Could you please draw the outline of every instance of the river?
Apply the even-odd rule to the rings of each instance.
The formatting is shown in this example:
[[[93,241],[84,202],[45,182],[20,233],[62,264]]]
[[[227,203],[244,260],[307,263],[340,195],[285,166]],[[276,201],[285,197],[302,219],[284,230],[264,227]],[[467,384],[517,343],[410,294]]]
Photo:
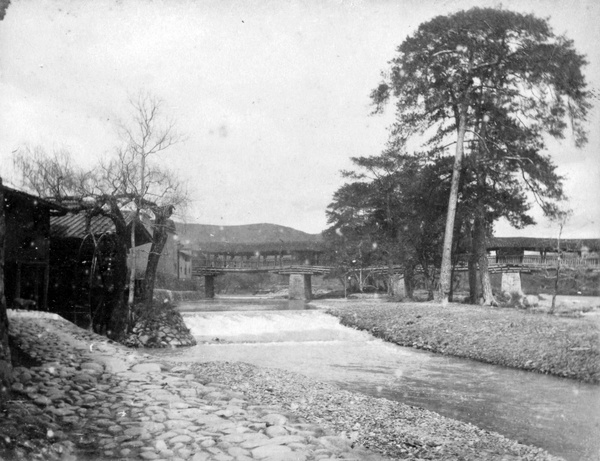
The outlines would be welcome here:
[[[389,344],[366,333],[341,326],[336,318],[301,302],[247,299],[230,299],[181,304],[179,308],[187,325],[199,342],[195,347],[170,351],[153,352],[177,361],[241,361],[264,367],[275,367],[300,373],[318,380],[335,383],[343,389],[398,401],[430,410],[496,432],[523,443],[540,447],[551,453],[572,461],[600,459],[600,386],[456,358]]]

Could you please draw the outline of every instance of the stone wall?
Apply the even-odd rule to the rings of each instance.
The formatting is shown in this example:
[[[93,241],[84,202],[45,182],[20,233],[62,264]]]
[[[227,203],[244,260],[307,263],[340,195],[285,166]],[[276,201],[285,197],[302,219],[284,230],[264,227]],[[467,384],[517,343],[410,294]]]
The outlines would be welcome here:
[[[154,289],[154,298],[155,302],[163,303],[167,302],[171,304],[175,304],[181,301],[192,301],[196,300],[205,299],[204,290],[200,291],[178,291],[163,289]]]
[[[165,348],[168,347],[182,347],[195,345],[196,341],[189,330],[186,326],[180,313],[168,302],[156,303],[158,306],[153,309],[152,315],[140,315],[132,330],[123,343],[127,346],[132,347]]]

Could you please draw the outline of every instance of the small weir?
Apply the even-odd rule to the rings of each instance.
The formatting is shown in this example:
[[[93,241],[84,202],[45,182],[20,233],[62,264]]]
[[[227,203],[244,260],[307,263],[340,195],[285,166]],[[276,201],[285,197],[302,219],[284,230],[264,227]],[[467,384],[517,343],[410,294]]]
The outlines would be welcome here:
[[[600,387],[575,381],[480,363],[397,346],[375,339],[371,335],[342,326],[336,318],[301,302],[294,304],[283,301],[246,299],[190,303],[180,306],[185,321],[198,341],[199,345],[188,349],[148,352],[177,361],[238,361],[297,372],[321,381],[332,382],[347,390],[398,401],[423,408],[500,433],[514,440],[543,448],[568,460],[597,460],[600,452]]]

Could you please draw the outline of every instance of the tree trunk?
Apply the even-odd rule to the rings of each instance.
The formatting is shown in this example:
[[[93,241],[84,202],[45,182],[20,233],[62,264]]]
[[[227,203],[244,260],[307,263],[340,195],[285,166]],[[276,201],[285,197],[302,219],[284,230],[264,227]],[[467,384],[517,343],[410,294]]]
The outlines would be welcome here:
[[[565,216],[560,224],[559,231],[557,242],[557,254],[556,277],[554,281],[554,289],[551,302],[550,313],[554,313],[556,306],[556,300],[558,293],[561,273],[562,263],[562,257],[561,240],[563,228],[565,224],[567,218]]]
[[[425,279],[427,292],[428,292],[427,301],[431,301],[435,299],[436,292],[435,287],[435,267],[431,267],[427,265],[424,261],[421,265],[423,271],[423,275]]]
[[[488,266],[487,251],[487,232],[483,216],[476,216],[474,225],[476,252],[478,259],[479,270],[481,282],[483,301],[483,305],[490,306],[497,306],[498,303],[493,294]],[[479,211],[480,215],[483,214],[483,211]]]
[[[469,255],[468,256],[468,268],[469,290],[469,302],[472,304],[477,304],[480,296],[478,269],[478,256],[473,235],[473,229],[470,222],[466,221],[465,224],[465,234],[468,240]]]
[[[480,296],[479,281],[477,262],[477,254],[470,254],[468,261],[468,267],[469,289],[469,302],[472,304],[477,304]]]
[[[409,263],[406,268],[404,275],[405,275],[405,284],[406,294],[409,299],[413,300],[414,298],[415,279],[414,278],[414,265],[411,263]]]
[[[118,341],[124,338],[129,328],[128,306],[124,299],[125,289],[127,285],[127,246],[121,241],[118,238],[116,244],[117,248],[115,254],[115,268],[114,287],[112,295],[106,304],[106,313],[108,324],[107,336]]]
[[[6,229],[6,225],[4,203],[4,194],[1,177],[0,179],[0,403],[6,400],[12,377],[12,365],[11,354],[8,335],[9,323],[6,310],[7,308],[5,296],[4,275],[4,259],[5,253],[4,248]]]
[[[149,254],[145,274],[144,285],[142,294],[144,303],[148,309],[152,306],[155,281],[158,265],[162,252],[167,241],[168,235],[167,228],[169,219],[174,211],[172,206],[158,207],[153,210],[155,217],[153,232],[153,240]]]
[[[112,339],[118,341],[124,339],[130,327],[130,319],[128,313],[128,306],[124,299],[125,288],[127,285],[127,247],[131,237],[130,233],[127,230],[126,222],[121,213],[116,202],[110,204],[111,206],[111,218],[115,226],[115,274],[113,298],[111,299],[109,328],[106,334]]]
[[[551,306],[549,312],[551,314],[553,314],[556,308],[556,301],[558,293],[559,287],[561,267],[560,254],[559,255],[556,270],[556,276],[554,282],[553,292],[551,302]]]
[[[454,227],[458,198],[458,194],[463,155],[464,151],[464,141],[467,123],[467,106],[464,102],[460,108],[458,127],[457,141],[450,193],[448,205],[444,238],[442,260],[439,283],[438,300],[443,306],[447,305],[449,299],[451,280],[451,259]]]
[[[135,236],[136,222],[139,216],[139,210],[136,209],[131,225],[130,243],[131,261],[130,265],[129,288],[127,304],[128,316],[130,316],[133,311],[135,299],[135,285],[137,266],[137,262],[136,245]]]
[[[393,292],[393,279],[394,275],[393,270],[393,261],[391,257],[388,257],[388,265],[387,282],[388,280],[387,287],[387,295],[391,297],[394,293]]]

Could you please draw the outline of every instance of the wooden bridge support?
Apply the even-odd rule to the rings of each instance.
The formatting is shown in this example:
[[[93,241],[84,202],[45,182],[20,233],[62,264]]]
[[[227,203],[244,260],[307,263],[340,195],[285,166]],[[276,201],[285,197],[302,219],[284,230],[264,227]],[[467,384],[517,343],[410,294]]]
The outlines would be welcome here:
[[[211,299],[215,297],[215,275],[206,275],[204,276],[205,282],[205,296],[206,298]]]
[[[289,277],[289,293],[288,297],[292,300],[310,300],[312,297],[312,276],[309,274],[291,273]]]

